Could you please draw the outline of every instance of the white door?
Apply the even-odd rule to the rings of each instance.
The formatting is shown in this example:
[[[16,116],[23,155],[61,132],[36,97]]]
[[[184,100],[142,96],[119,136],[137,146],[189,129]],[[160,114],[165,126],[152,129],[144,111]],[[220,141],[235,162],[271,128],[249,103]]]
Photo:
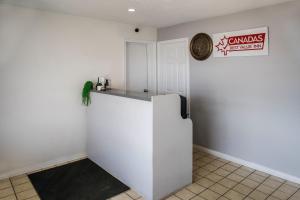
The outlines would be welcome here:
[[[190,94],[189,89],[189,67],[188,44],[188,39],[182,39],[173,40],[158,42],[158,93],[163,94],[176,93],[186,97],[187,98],[188,106],[187,110],[189,111]]]
[[[142,92],[146,89],[147,91],[148,87],[148,61],[147,44],[144,43],[126,42],[126,90],[133,91]]]

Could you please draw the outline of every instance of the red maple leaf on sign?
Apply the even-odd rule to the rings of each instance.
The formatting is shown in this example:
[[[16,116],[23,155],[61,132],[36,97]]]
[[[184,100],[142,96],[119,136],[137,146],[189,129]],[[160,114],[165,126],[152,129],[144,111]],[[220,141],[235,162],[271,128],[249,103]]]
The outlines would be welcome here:
[[[220,41],[215,47],[218,49],[216,50],[223,52],[225,56],[226,56],[229,51],[228,39],[224,34],[224,36]]]

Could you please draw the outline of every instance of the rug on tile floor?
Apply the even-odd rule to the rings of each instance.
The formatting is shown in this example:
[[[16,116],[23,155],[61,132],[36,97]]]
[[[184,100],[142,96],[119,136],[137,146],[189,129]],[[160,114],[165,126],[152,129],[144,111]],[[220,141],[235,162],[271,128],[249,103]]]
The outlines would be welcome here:
[[[68,164],[32,174],[29,177],[31,181],[39,195],[42,200],[104,200],[112,197],[128,190],[129,188],[100,167],[89,159],[85,159],[79,161]]]

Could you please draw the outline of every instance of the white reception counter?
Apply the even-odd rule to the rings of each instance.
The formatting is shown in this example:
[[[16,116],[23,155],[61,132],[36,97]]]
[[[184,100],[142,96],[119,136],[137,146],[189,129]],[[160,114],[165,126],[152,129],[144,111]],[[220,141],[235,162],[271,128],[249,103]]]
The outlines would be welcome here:
[[[100,93],[94,92],[91,93],[92,103],[88,109],[88,157],[111,174],[140,194],[147,200],[159,200],[167,196],[192,182],[192,123],[190,119],[182,119],[180,112],[180,97],[176,94],[153,96],[147,96],[147,93],[140,94],[114,90]]]

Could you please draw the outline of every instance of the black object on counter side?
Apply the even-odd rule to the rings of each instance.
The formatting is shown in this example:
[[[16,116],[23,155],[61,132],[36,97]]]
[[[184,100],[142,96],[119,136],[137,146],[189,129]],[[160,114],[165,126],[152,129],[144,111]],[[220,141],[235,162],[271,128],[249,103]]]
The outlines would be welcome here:
[[[183,119],[186,119],[188,115],[187,112],[187,101],[186,97],[185,97],[181,95],[179,95],[181,100],[181,115]]]

